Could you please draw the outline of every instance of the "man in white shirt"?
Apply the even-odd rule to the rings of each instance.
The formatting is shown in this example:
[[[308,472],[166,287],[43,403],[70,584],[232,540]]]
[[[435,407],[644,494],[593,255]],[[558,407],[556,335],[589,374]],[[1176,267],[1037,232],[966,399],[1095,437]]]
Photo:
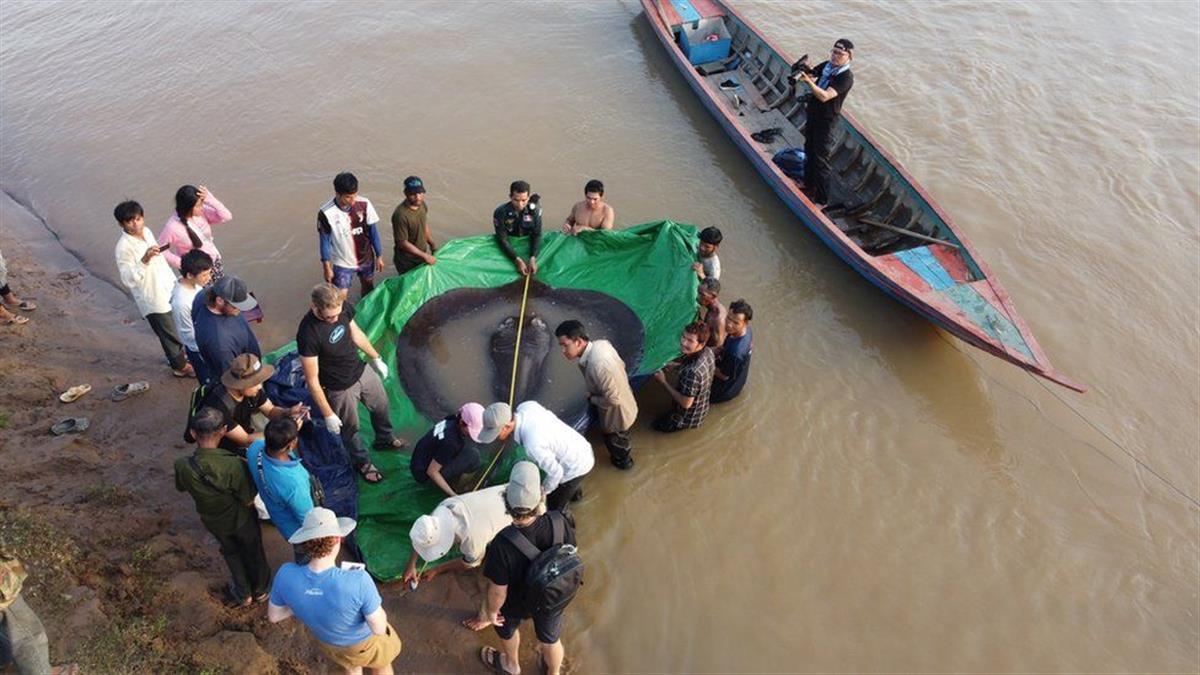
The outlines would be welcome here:
[[[535,401],[526,401],[517,406],[515,414],[506,403],[494,403],[484,410],[483,427],[479,435],[480,442],[489,443],[495,440],[506,440],[510,438],[525,449],[528,459],[536,464],[545,475],[542,485],[543,493],[547,496],[546,509],[563,511],[572,502],[582,498],[582,478],[594,467],[594,454],[590,443],[578,432]]]
[[[187,359],[195,371],[198,379],[202,383],[208,380],[206,365],[201,355],[196,341],[195,330],[192,313],[195,297],[211,282],[213,273],[213,258],[199,247],[185,253],[181,260],[180,267],[181,276],[174,287],[171,297],[171,312],[175,328],[184,347]]]
[[[116,205],[114,215],[123,232],[115,247],[115,257],[121,280],[131,293],[139,309],[158,338],[174,375],[178,377],[195,377],[194,369],[187,361],[171,315],[171,297],[175,282],[175,274],[160,254],[163,249],[159,247],[152,233],[144,227],[144,210],[136,201],[127,201]]]
[[[482,563],[486,547],[500,530],[512,523],[512,517],[506,511],[503,496],[506,484],[446,498],[430,514],[419,517],[409,532],[413,550],[402,580],[407,585],[431,580],[441,573],[474,569]],[[418,557],[430,564],[445,556],[457,542],[459,546],[460,558],[433,567],[418,576],[416,565]]]

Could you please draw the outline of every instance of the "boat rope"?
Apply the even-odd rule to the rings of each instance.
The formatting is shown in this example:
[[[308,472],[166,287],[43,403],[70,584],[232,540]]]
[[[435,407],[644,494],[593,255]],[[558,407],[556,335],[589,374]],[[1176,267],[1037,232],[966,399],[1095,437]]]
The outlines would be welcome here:
[[[532,274],[526,274],[517,326],[516,344],[514,350],[508,405],[512,410],[515,400],[515,392],[518,360],[520,351],[522,331],[527,304],[527,300]],[[502,445],[471,491],[473,492],[479,490],[508,446],[509,442],[507,439]],[[431,561],[425,560],[417,574],[418,579],[424,574]],[[401,596],[402,597],[415,590],[417,586],[415,581]]]
[[[1030,371],[1025,371],[1032,380],[1061,403],[1081,420],[1131,459],[1137,466],[1156,478],[1162,483],[1188,502],[1194,507],[1200,508],[1200,501],[1177,486],[1130,450],[1042,381]],[[970,353],[962,349],[939,330],[934,328],[938,337],[971,360],[989,381],[1023,399],[1045,417],[1045,414],[1037,403],[1023,394],[1001,383],[986,373],[977,359]],[[1076,439],[1109,459],[1109,455],[1092,443],[1082,439]]]

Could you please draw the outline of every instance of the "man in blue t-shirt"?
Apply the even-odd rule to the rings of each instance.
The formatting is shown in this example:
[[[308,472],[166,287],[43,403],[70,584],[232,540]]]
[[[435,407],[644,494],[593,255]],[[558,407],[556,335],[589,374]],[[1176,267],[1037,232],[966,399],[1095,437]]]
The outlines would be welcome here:
[[[339,568],[335,562],[343,540],[357,525],[352,518],[339,518],[329,509],[315,507],[305,516],[302,526],[289,537],[289,542],[298,546],[310,561],[305,565],[284,563],[276,574],[268,606],[268,619],[274,624],[295,616],[313,633],[324,655],[349,673],[365,667],[378,675],[392,675],[391,663],[400,654],[401,642],[395,630],[388,622],[378,589],[361,564],[345,563]]]
[[[299,426],[291,417],[272,419],[267,425],[264,432],[264,440],[255,441],[247,450],[247,460],[250,472],[270,518],[284,539],[290,538],[300,527],[305,516],[315,506],[313,496],[315,481],[295,454],[298,443]],[[296,547],[295,551],[297,564],[307,562]]]
[[[257,307],[257,301],[250,295],[244,282],[234,276],[224,276],[206,290],[197,294],[193,302],[192,315],[196,342],[199,352],[207,367],[208,381],[200,384],[214,386],[234,359],[241,354],[252,354],[261,357],[262,352],[256,337],[241,313]]]
[[[716,360],[716,368],[711,390],[710,403],[719,403],[731,400],[739,395],[747,382],[753,346],[753,336],[750,324],[753,314],[751,306],[742,298],[729,305],[726,321],[726,338]]]

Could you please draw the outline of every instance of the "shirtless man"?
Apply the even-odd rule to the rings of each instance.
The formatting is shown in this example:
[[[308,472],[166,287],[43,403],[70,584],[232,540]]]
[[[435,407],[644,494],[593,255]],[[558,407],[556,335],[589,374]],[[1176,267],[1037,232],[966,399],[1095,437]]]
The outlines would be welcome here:
[[[604,186],[601,181],[593,179],[588,181],[585,186],[585,199],[575,204],[565,221],[562,230],[565,235],[576,235],[587,229],[600,230],[613,230],[615,215],[614,209],[603,201]]]

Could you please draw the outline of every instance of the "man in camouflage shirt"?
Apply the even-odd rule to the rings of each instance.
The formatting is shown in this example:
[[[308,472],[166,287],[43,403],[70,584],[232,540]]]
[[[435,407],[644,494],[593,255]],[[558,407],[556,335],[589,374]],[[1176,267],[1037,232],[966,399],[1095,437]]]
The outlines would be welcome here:
[[[542,214],[538,195],[530,195],[530,185],[526,181],[516,180],[510,186],[510,200],[494,209],[493,222],[497,242],[506,255],[514,262],[521,275],[537,274],[537,255],[539,251],[542,231]],[[508,239],[509,236],[526,236],[530,238],[528,263],[517,255]]]

